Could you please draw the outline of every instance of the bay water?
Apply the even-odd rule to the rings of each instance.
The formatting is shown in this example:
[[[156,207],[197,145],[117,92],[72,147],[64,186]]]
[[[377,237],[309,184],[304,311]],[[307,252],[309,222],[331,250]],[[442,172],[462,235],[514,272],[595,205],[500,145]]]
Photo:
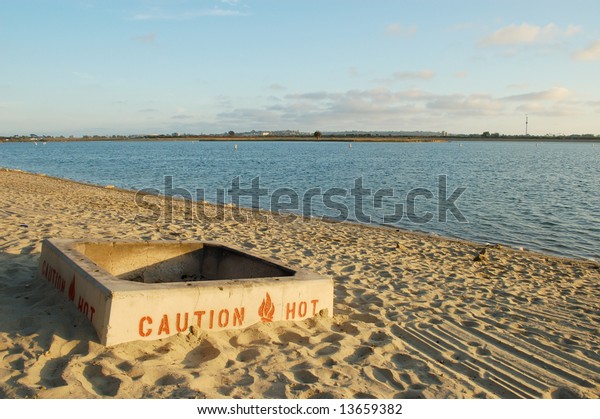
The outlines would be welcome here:
[[[101,141],[95,142],[0,143],[0,167],[17,169],[85,182],[164,194],[174,194],[215,202],[234,202],[241,205],[355,222],[385,225],[485,243],[499,243],[562,256],[600,260],[600,144],[555,142],[473,142],[407,143],[248,141],[148,141],[140,142]]]

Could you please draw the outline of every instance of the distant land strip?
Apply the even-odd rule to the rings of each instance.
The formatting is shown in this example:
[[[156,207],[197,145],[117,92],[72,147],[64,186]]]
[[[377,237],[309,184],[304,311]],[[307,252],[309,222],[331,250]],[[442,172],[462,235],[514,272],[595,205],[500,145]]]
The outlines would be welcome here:
[[[148,141],[235,141],[239,142],[252,141],[275,142],[295,141],[312,142],[392,142],[397,143],[420,142],[446,142],[487,141],[491,142],[506,141],[547,142],[600,142],[600,137],[590,136],[525,136],[521,135],[485,136],[478,135],[452,136],[419,136],[357,135],[323,135],[318,138],[312,135],[298,136],[267,136],[263,135],[255,136],[248,136],[236,135],[232,136],[222,135],[181,135],[177,136],[167,135],[133,135],[131,136],[101,136],[65,137],[42,136],[32,137],[25,136],[13,137],[0,137],[0,142],[50,142],[115,141],[131,142]]]

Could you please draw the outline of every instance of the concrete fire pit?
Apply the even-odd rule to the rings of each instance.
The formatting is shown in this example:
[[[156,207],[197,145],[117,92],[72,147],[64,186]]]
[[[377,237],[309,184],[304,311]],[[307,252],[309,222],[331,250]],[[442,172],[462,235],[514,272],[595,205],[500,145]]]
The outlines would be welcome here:
[[[188,333],[193,325],[200,330],[213,331],[244,328],[259,322],[302,320],[320,314],[333,313],[333,279],[309,272],[290,268],[280,263],[228,244],[194,241],[162,241],[144,242],[50,239],[43,242],[38,275],[65,295],[92,323],[102,344],[109,346],[128,341],[161,339],[178,333]]]

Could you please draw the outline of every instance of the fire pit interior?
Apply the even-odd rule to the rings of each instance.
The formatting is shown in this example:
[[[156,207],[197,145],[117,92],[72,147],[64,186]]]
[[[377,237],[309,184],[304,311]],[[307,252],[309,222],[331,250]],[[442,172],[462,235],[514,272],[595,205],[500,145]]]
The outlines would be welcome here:
[[[223,246],[201,243],[182,243],[170,246],[150,242],[144,243],[80,243],[73,247],[118,279],[143,283],[164,283],[263,278],[293,276],[294,271],[256,257]]]

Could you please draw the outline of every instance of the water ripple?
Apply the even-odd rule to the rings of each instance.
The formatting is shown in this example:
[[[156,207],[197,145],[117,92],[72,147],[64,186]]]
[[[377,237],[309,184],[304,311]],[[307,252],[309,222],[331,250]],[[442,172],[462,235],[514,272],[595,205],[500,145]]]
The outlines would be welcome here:
[[[365,212],[371,215],[375,223],[384,223],[384,216],[392,212],[397,204],[404,204],[405,215],[395,226],[482,242],[502,243],[565,256],[600,259],[600,152],[600,148],[584,143],[545,143],[538,147],[533,143],[505,142],[465,142],[462,147],[455,143],[355,143],[350,150],[345,143],[311,142],[243,142],[235,152],[232,142],[86,142],[82,143],[51,143],[36,147],[29,143],[0,143],[0,166],[14,168],[103,185],[110,184],[129,189],[154,188],[164,192],[166,176],[172,176],[174,187],[187,189],[196,197],[196,189],[203,189],[207,200],[216,201],[216,189],[230,189],[234,178],[239,176],[246,188],[254,177],[260,176],[260,186],[272,192],[278,188],[292,188],[301,196],[311,188],[344,188],[348,196],[333,199],[347,204],[351,218],[357,218],[350,193],[358,177],[372,193],[385,187],[394,191],[394,197],[385,197],[380,208],[374,208],[372,197],[365,205]],[[467,188],[455,203],[469,223],[460,223],[448,212],[446,222],[438,220],[439,175],[446,175],[448,196],[457,188]],[[424,188],[432,192],[433,199],[416,198],[414,209],[415,215],[434,214],[433,220],[423,224],[407,217],[407,196],[417,188]],[[314,200],[313,215],[339,216],[338,212]],[[262,208],[270,207],[269,201],[262,199],[259,203]]]

